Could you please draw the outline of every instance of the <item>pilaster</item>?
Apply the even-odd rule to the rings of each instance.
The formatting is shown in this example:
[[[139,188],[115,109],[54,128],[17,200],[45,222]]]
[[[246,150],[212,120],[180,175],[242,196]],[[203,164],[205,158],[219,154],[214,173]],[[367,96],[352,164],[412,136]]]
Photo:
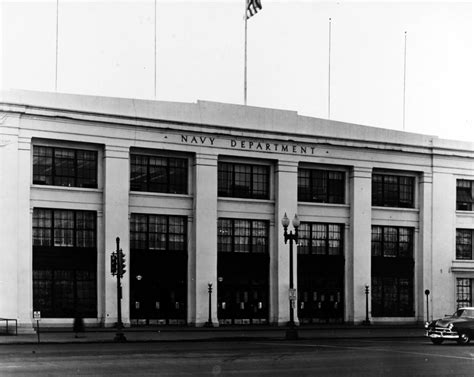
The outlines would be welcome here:
[[[111,275],[110,254],[116,250],[116,237],[120,237],[120,246],[125,255],[127,267],[130,261],[129,240],[129,183],[130,179],[129,166],[129,148],[121,146],[106,145],[104,153],[104,218],[103,216],[105,238],[103,241],[103,252],[99,250],[99,255],[103,256],[103,262],[98,264],[99,268],[105,265],[105,280],[103,283],[105,307],[104,324],[109,327],[117,322],[117,310],[116,277]],[[129,314],[129,282],[130,270],[128,267],[127,271],[122,280],[122,322],[126,325],[130,323]]]
[[[432,204],[433,196],[432,191],[433,177],[431,172],[424,172],[420,179],[419,188],[420,195],[419,200],[420,218],[418,252],[416,253],[415,266],[415,285],[416,289],[415,294],[415,301],[417,304],[416,312],[418,316],[417,320],[423,322],[426,318],[427,313],[425,289],[432,290]],[[431,306],[431,293],[428,297],[429,301],[428,305]],[[432,318],[432,307],[429,311]]]
[[[208,305],[208,283],[212,283],[211,310],[212,323],[218,325],[217,314],[217,174],[217,155],[200,153],[195,155],[194,170],[194,222],[192,238],[195,248],[189,251],[188,266],[189,271],[188,290],[188,323],[200,326],[207,322],[209,314]]]
[[[290,275],[289,270],[289,245],[284,243],[283,228],[281,224],[281,220],[286,212],[290,222],[297,212],[297,184],[298,162],[280,160],[276,163],[275,172],[275,227],[276,247],[271,250],[270,261],[270,276],[271,322],[281,325],[286,324],[289,320],[289,279]],[[293,267],[294,287],[297,287],[297,247],[293,247]],[[297,323],[297,302],[295,302],[294,316]]]
[[[372,217],[371,194],[371,185],[372,169],[365,167],[353,167],[350,176],[350,201],[351,205],[350,214],[349,249],[352,253],[348,252],[347,259],[348,270],[347,279],[347,303],[346,318],[348,322],[358,323],[364,320],[366,315],[365,288],[366,285],[371,285],[371,227]],[[369,295],[369,313],[370,315],[371,301]]]

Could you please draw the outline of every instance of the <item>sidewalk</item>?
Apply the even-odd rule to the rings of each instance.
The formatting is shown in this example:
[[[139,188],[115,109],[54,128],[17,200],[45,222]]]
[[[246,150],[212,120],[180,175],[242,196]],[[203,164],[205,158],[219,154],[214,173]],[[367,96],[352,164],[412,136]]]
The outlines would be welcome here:
[[[128,328],[124,329],[124,334],[128,342],[216,341],[231,340],[284,340],[286,327],[264,326],[253,327],[243,326],[237,327],[201,328],[187,327],[164,327]],[[370,326],[344,325],[330,325],[324,326],[310,327],[306,326],[298,327],[299,339],[323,339],[378,338],[415,338],[424,336],[424,330],[422,326],[390,326],[374,325]],[[40,330],[40,343],[112,343],[116,333],[116,329],[91,328],[81,333],[77,339],[71,329],[46,328]],[[15,344],[33,344],[38,342],[37,334],[20,334],[18,335],[0,335],[0,345]]]

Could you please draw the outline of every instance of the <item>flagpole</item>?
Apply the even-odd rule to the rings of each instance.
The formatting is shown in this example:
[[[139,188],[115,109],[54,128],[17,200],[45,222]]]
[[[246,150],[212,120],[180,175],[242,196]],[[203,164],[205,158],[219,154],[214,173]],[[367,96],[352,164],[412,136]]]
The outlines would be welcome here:
[[[58,12],[59,4],[59,0],[57,0],[56,3],[56,43],[55,62],[55,91],[57,92],[58,71],[58,27],[59,19],[58,21],[59,15],[59,10]]]
[[[156,22],[157,14],[156,16],[157,8],[157,1],[155,0],[154,3],[154,97],[156,100],[156,93],[157,73],[157,66],[156,68],[157,63],[157,59],[156,54],[157,56],[156,36]]]
[[[244,30],[245,28],[244,48],[244,105],[247,105],[247,19],[248,21],[247,12],[247,0],[244,0],[245,9],[244,14],[245,25]]]
[[[331,94],[331,18],[329,18],[329,39],[328,44],[329,48],[328,57],[328,119],[330,119],[330,114]]]
[[[406,59],[407,39],[407,33],[405,30],[405,35],[404,54],[404,70],[403,89],[403,129],[405,132],[405,114],[406,88]]]

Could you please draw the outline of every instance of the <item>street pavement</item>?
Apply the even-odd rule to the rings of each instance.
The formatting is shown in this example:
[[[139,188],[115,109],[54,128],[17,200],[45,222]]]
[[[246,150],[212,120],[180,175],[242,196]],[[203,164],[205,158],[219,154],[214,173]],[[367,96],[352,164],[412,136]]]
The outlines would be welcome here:
[[[247,327],[221,327],[211,328],[179,327],[161,327],[157,328],[147,327],[125,328],[123,332],[127,342],[160,342],[226,340],[280,340],[285,339],[286,328],[274,326],[261,326]],[[326,326],[302,326],[298,328],[299,339],[340,339],[363,338],[421,338],[424,334],[423,326],[386,326],[376,325],[368,326],[346,325],[328,325]],[[114,342],[116,330],[109,328],[86,328],[85,332],[79,333],[77,338],[70,328],[40,328],[39,343],[103,343]],[[7,344],[27,344],[38,343],[38,337],[36,333],[19,335],[0,335],[0,345]]]
[[[154,342],[121,343],[17,344],[0,346],[0,375],[4,377],[15,376],[54,377],[73,376],[151,376],[158,377],[181,376],[213,376],[324,377],[348,376],[353,377],[411,377],[426,376],[435,377],[472,377],[474,368],[474,345],[461,346],[453,342],[435,346],[427,339],[417,337],[413,338],[302,339],[297,341],[249,339],[245,341],[234,340]]]

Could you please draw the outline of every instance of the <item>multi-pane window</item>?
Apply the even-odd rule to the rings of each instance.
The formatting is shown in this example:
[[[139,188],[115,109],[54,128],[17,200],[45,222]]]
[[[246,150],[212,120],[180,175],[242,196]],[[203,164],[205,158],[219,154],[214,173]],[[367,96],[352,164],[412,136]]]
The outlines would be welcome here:
[[[389,317],[406,316],[413,316],[413,279],[409,277],[381,276],[372,276],[372,314],[374,317],[385,316]]]
[[[131,154],[130,185],[132,191],[154,192],[180,194],[186,194],[188,190],[188,160],[185,158],[170,157],[143,155]]]
[[[377,174],[373,174],[372,179],[372,205],[375,206],[397,207],[406,208],[414,208],[414,177],[393,175]]]
[[[456,259],[463,260],[473,260],[473,245],[472,241],[473,237],[473,229],[456,229]]]
[[[413,228],[384,226],[372,226],[372,233],[372,316],[377,317],[384,316],[388,317],[405,316],[413,316],[413,283],[414,269],[413,244]]]
[[[220,218],[218,221],[218,252],[225,252],[250,253],[268,253],[269,238],[268,223],[269,222],[257,220],[247,220]]]
[[[130,226],[130,242],[132,250],[170,251],[187,251],[186,225],[186,218],[181,216],[154,215],[142,214],[132,214]]]
[[[75,187],[97,188],[97,151],[41,146],[33,146],[33,184]]]
[[[334,255],[343,255],[343,226],[339,224],[307,223],[302,223],[298,229],[298,254]]]
[[[457,179],[456,196],[456,210],[473,211],[474,193],[474,180],[469,180]]]
[[[399,257],[404,258],[413,256],[413,228],[395,227],[372,226],[372,257],[378,257],[395,258]]]
[[[46,247],[65,247],[92,248],[96,247],[96,216],[95,212],[87,211],[82,211],[35,208],[33,212],[33,246]]]
[[[90,211],[36,208],[33,211],[33,302],[34,310],[41,310],[43,317],[60,318],[70,318],[78,315],[84,317],[97,317],[97,245],[96,236],[97,232],[96,213]]]
[[[308,202],[333,203],[344,203],[345,187],[345,173],[340,171],[321,170],[311,169],[298,169],[298,200]]]
[[[260,165],[242,164],[222,162],[218,162],[218,195],[224,197],[234,197],[260,199],[269,199],[269,166]]]
[[[457,278],[457,286],[456,284],[457,292],[457,308],[464,307],[470,307],[473,305],[472,294],[472,287],[473,279],[465,278]]]

